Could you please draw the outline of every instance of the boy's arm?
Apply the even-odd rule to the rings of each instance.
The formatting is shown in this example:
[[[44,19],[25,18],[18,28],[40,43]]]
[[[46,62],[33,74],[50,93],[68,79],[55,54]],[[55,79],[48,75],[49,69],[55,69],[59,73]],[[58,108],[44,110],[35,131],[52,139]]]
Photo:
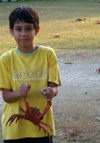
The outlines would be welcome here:
[[[44,96],[46,99],[46,100],[50,100],[57,95],[58,91],[57,84],[50,82],[49,82],[47,87],[42,89],[41,92]]]
[[[13,91],[9,89],[2,89],[3,96],[3,100],[6,102],[11,103],[18,100],[16,99],[19,99],[20,97],[19,91]]]
[[[18,89],[20,90],[14,91],[10,89],[6,89],[4,88],[2,89],[3,97],[4,101],[10,103],[17,101],[19,98],[28,96],[29,91],[31,87],[31,84],[21,84],[20,88]]]

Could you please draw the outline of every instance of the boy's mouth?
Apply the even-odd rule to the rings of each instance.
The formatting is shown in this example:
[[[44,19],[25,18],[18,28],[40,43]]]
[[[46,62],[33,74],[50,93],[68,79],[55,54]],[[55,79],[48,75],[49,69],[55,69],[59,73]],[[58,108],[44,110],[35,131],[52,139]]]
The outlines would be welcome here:
[[[26,42],[30,39],[20,39],[21,42]]]

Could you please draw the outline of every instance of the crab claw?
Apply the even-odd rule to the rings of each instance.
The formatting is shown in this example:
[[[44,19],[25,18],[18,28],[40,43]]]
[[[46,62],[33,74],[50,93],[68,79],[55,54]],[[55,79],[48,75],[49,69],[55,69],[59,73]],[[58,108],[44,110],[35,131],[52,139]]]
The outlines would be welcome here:
[[[10,126],[12,122],[16,119],[16,123],[20,118],[24,118],[23,117],[22,115],[15,114],[11,116],[6,123],[6,126],[9,122],[9,126]]]
[[[6,126],[9,122],[9,127],[11,123],[15,120],[16,116],[17,115],[14,115],[10,117],[6,123]]]

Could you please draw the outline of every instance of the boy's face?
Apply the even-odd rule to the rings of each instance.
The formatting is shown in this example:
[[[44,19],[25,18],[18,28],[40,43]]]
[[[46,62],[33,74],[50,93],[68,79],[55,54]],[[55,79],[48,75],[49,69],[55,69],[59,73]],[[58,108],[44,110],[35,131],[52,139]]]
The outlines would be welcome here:
[[[14,24],[13,31],[11,28],[10,31],[11,35],[14,37],[17,43],[20,48],[23,47],[21,48],[28,47],[29,47],[33,45],[34,38],[35,36],[39,31],[39,26],[36,31],[34,28],[34,25],[30,23],[21,22],[17,22]]]

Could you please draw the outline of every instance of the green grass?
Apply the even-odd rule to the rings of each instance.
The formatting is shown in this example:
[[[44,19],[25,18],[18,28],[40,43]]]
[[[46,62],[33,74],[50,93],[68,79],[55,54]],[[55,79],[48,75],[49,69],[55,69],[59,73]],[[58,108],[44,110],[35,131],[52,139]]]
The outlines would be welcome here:
[[[9,2],[0,3],[0,53],[1,53],[7,50],[16,46],[16,44],[11,36],[10,36],[8,28],[8,17],[11,10],[20,5],[25,5],[30,6],[34,8],[38,11],[40,19],[40,28],[41,26],[40,32],[36,38],[35,43],[41,45],[46,45],[51,47],[55,49],[56,52],[63,52],[75,50],[88,50],[99,49],[100,47],[100,25],[95,22],[100,19],[100,3],[97,2],[99,1],[93,0],[43,0],[35,0],[33,1],[15,2],[7,3]],[[75,19],[79,17],[81,18],[85,17],[87,21],[75,22]],[[54,37],[57,32],[60,36],[60,38],[56,38]]]

